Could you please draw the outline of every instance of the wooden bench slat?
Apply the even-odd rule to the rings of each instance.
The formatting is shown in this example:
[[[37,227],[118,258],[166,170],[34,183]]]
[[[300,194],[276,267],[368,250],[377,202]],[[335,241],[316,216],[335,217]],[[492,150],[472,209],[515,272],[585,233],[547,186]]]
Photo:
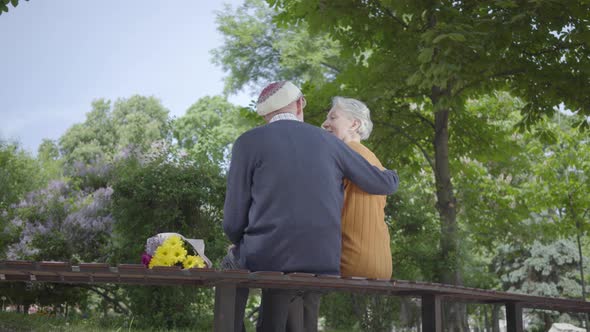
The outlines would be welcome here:
[[[488,290],[418,281],[390,279],[371,279],[360,277],[342,277],[335,275],[318,275],[298,272],[286,274],[274,271],[220,270],[205,268],[182,269],[178,266],[170,267],[157,267],[149,269],[140,264],[120,264],[114,267],[104,263],[82,263],[74,267],[66,262],[39,262],[2,260],[0,264],[0,282],[49,282],[74,284],[81,283],[119,283],[145,285],[189,285],[199,287],[211,287],[221,283],[233,285],[237,287],[306,289],[336,291],[361,292],[400,296],[420,296],[429,295],[436,296],[446,301],[464,301],[480,303],[519,303],[522,307],[574,312],[590,312],[590,303],[585,301],[559,298],[554,298],[492,290]]]
[[[293,272],[295,273],[290,273],[286,274],[290,277],[299,278],[312,278],[316,277],[316,275],[312,273],[307,273],[297,272]]]
[[[255,271],[257,272],[252,272],[250,273],[256,276],[260,276],[275,277],[282,277],[286,275],[282,272],[276,271]]]

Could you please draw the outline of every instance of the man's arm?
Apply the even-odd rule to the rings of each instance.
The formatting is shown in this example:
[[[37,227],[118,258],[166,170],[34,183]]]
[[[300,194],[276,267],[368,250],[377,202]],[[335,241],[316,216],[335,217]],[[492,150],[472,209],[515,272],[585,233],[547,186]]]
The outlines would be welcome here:
[[[248,224],[248,216],[251,203],[250,189],[252,182],[252,164],[248,159],[248,154],[238,138],[232,149],[232,156],[227,178],[227,184],[224,208],[224,213],[223,228],[226,235],[233,244],[239,244],[243,236],[244,231]]]
[[[345,177],[357,185],[364,191],[370,194],[381,195],[389,195],[396,192],[399,184],[399,178],[396,171],[387,169],[381,170],[379,167],[371,165],[366,159],[343,143],[338,145],[339,161]]]

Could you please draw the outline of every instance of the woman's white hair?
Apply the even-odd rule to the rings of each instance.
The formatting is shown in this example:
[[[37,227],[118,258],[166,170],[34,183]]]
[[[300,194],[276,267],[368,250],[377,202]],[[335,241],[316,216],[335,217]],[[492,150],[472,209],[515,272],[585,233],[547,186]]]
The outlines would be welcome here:
[[[371,133],[373,128],[373,124],[370,117],[370,111],[368,107],[362,102],[358,100],[351,98],[337,96],[332,98],[332,107],[337,107],[349,117],[360,121],[360,125],[356,132],[360,135],[360,139],[363,140],[368,139]]]

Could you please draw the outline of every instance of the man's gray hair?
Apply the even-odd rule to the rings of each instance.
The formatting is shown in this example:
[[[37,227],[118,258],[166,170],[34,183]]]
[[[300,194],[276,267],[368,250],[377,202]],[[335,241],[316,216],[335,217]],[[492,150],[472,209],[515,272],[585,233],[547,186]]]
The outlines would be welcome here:
[[[362,102],[356,99],[337,96],[332,98],[332,107],[337,107],[347,115],[352,118],[360,121],[360,125],[356,132],[360,135],[360,139],[363,140],[368,139],[371,133],[373,128],[373,124],[370,117],[370,111],[368,107]]]

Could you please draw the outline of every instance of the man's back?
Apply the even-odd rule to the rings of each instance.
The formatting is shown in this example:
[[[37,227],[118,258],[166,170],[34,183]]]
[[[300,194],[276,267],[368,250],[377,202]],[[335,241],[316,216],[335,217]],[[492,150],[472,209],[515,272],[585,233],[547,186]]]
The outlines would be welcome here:
[[[321,274],[339,274],[341,243],[340,225],[343,196],[343,177],[352,173],[371,173],[376,171],[361,167],[351,170],[349,164],[357,165],[357,157],[365,161],[338,139],[321,129],[301,122],[284,120],[253,129],[241,136],[235,143],[229,172],[224,221],[224,229],[232,242],[237,243],[241,264],[252,271],[260,271],[307,272]],[[369,179],[376,183],[376,175]]]
[[[248,159],[246,165],[252,173],[251,194],[251,204],[248,217],[249,222],[244,231],[244,236],[239,248],[239,255],[244,266],[253,271],[261,270],[292,271],[339,274],[340,247],[340,224],[342,201],[342,174],[331,156],[335,149],[333,139],[320,129],[297,121],[278,121],[255,129],[242,136],[236,143],[243,146]]]

